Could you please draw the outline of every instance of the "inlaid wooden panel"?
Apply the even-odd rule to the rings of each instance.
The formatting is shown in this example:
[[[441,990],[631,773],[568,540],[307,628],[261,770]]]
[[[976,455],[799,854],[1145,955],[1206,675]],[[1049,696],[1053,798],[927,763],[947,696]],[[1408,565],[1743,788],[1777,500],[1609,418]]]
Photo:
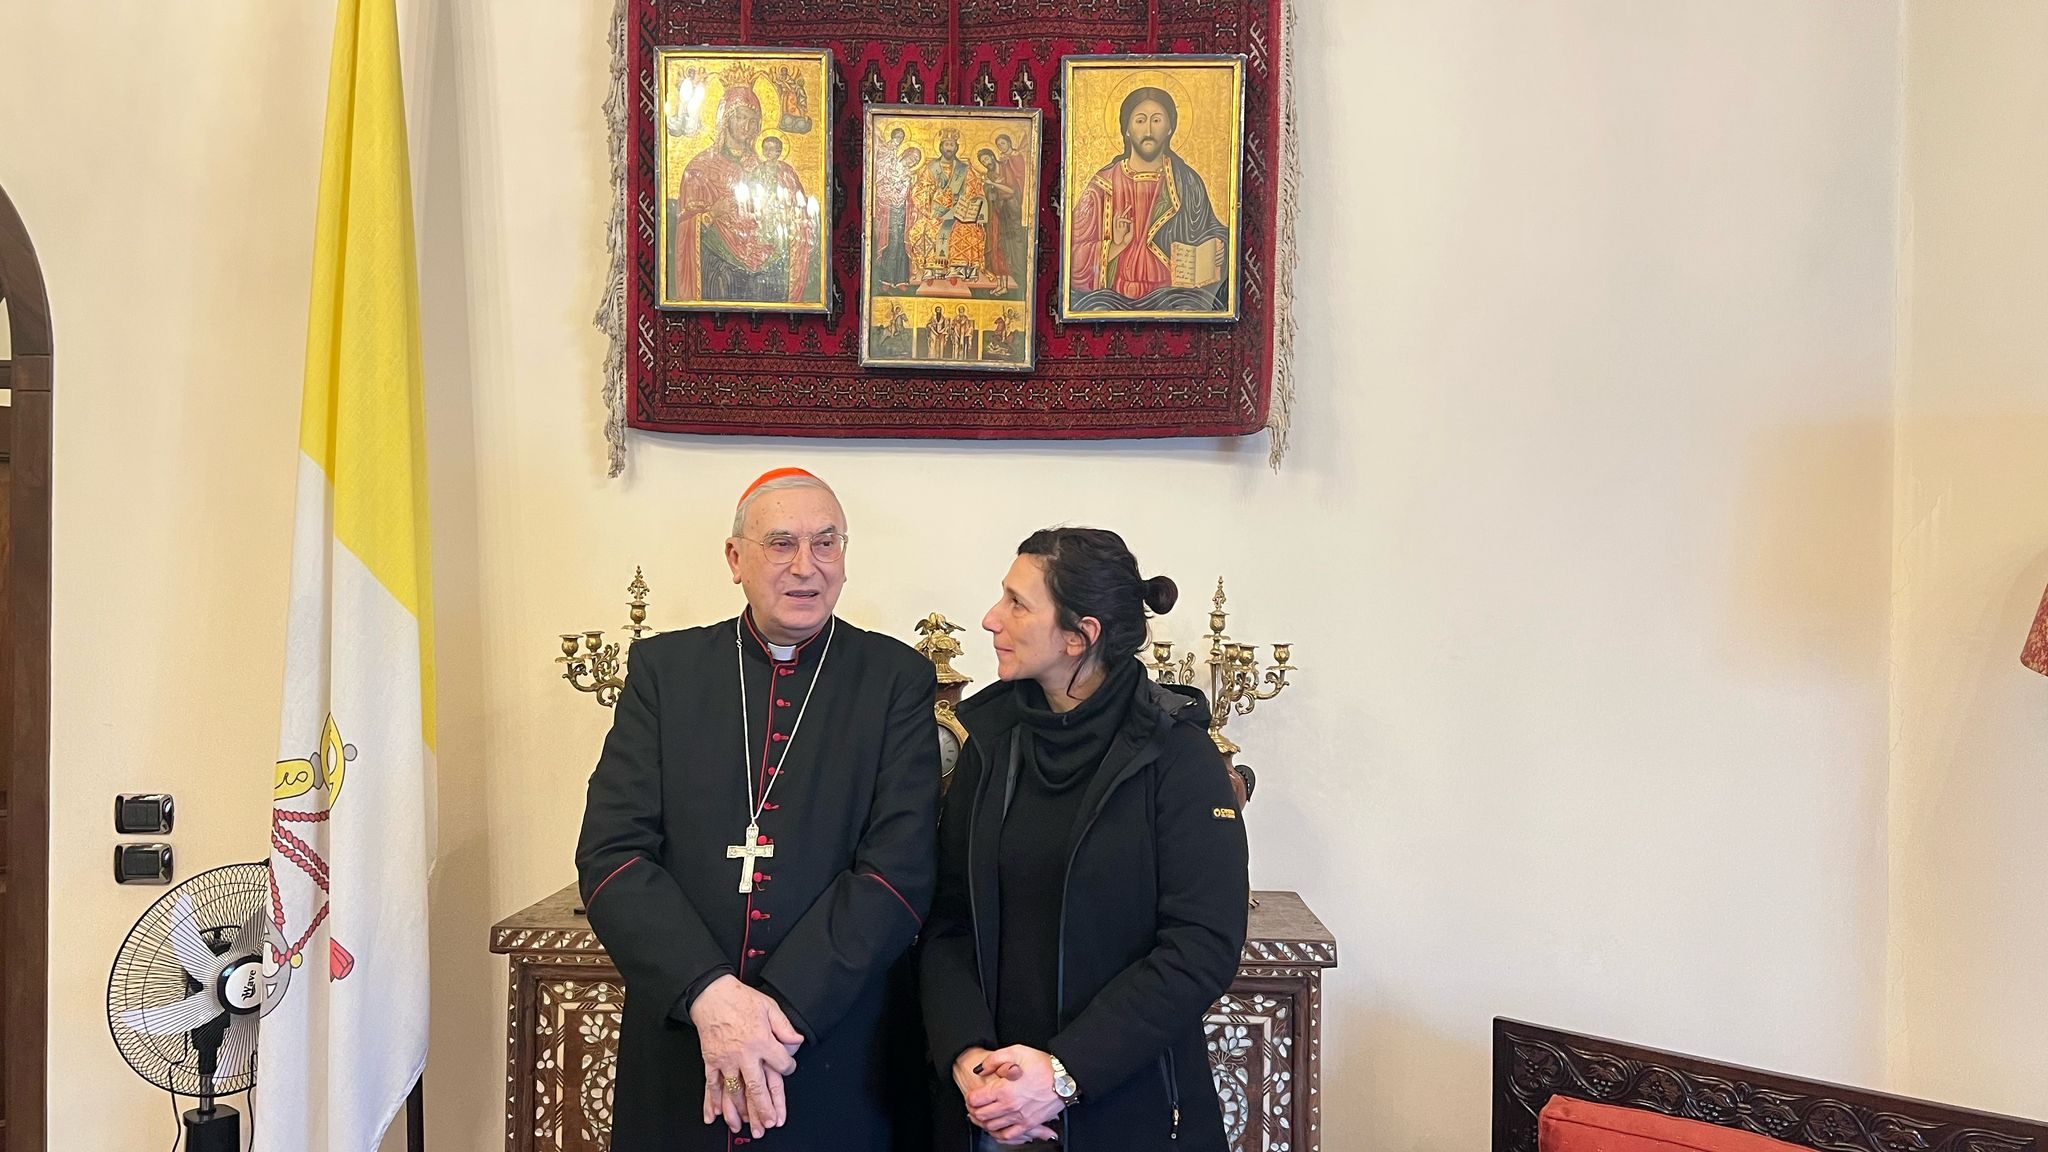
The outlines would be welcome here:
[[[507,1041],[506,1152],[604,1152],[609,1139],[624,984],[578,910],[572,886],[499,923],[493,929],[492,950],[510,956]],[[1336,941],[1294,893],[1261,892],[1238,979],[1205,1018],[1206,1039],[1233,1152],[1317,1152],[1320,1146],[1320,1019],[1322,970],[1336,963]]]

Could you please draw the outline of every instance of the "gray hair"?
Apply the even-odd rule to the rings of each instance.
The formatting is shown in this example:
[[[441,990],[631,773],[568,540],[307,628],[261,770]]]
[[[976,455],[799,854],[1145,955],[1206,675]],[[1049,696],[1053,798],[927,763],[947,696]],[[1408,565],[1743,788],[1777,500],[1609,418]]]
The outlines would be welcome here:
[[[791,475],[777,478],[762,484],[746,495],[736,508],[731,534],[732,538],[742,538],[748,513],[759,498],[772,492],[803,488],[820,490],[838,502],[836,494],[829,484],[812,475]],[[838,527],[843,531],[846,526],[842,524]]]

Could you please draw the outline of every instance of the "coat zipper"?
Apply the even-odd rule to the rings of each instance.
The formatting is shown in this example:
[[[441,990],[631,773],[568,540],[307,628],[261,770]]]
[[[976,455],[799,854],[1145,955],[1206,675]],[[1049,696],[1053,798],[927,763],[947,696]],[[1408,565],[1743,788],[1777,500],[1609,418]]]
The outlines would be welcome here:
[[[1146,747],[1141,749],[1123,778],[1109,786],[1073,841],[1063,873],[1061,895],[1059,928],[1057,933],[1056,1000],[1058,1026],[1063,1029],[1066,1023],[1064,987],[1065,969],[1065,934],[1067,923],[1068,894],[1073,864],[1079,849],[1117,788],[1158,759],[1157,751],[1149,738]],[[1177,1140],[1179,1119],[1177,1088],[1169,1087],[1173,1126],[1171,1139]]]
[[[1170,1139],[1177,1141],[1181,1116],[1180,1112],[1177,1073],[1177,1063],[1170,1045],[1163,1056],[1163,1068],[1166,1084],[1171,1117]]]
[[[1116,789],[1126,781],[1119,781],[1107,789],[1074,840],[1063,871],[1060,910],[1060,921],[1057,936],[1056,999],[1059,1026],[1063,1029],[1067,1022],[1065,1015],[1064,980],[1068,894],[1073,864],[1080,848]],[[1148,767],[1157,759],[1157,754],[1148,741],[1147,747],[1139,752],[1139,757],[1127,771],[1126,780]]]
[[[970,806],[967,837],[968,883],[971,934],[974,942],[977,980],[984,987],[984,1000],[988,1000],[987,992],[988,976],[983,953],[978,905],[977,886],[975,879],[975,848],[980,812],[980,801],[985,798],[988,773],[977,784],[978,794],[975,803]],[[975,1129],[969,1126],[963,1152],[976,1152],[978,1142]]]
[[[984,1000],[989,1000],[987,989],[989,978],[981,938],[981,920],[978,907],[977,885],[975,881],[976,837],[980,820],[980,809],[987,796],[988,783],[991,773],[985,772],[977,783],[977,800],[970,806],[967,853],[969,882],[970,918],[975,949],[977,976],[984,989]]]

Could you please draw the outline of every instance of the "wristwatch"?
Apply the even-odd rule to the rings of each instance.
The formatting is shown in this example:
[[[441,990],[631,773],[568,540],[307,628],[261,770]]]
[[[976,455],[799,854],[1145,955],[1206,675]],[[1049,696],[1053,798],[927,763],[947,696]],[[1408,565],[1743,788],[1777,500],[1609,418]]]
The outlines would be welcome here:
[[[1077,1084],[1061,1060],[1056,1056],[1050,1056],[1050,1062],[1053,1075],[1053,1084],[1055,1092],[1063,1104],[1070,1105],[1078,1101],[1080,1093]]]

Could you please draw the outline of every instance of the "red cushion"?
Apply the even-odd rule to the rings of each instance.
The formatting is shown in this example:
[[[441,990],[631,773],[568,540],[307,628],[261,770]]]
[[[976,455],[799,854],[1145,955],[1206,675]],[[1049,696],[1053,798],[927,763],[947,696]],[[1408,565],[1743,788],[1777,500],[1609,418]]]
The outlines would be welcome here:
[[[1538,1152],[1785,1152],[1795,1146],[1750,1132],[1648,1111],[1595,1103],[1554,1095],[1539,1115]]]

